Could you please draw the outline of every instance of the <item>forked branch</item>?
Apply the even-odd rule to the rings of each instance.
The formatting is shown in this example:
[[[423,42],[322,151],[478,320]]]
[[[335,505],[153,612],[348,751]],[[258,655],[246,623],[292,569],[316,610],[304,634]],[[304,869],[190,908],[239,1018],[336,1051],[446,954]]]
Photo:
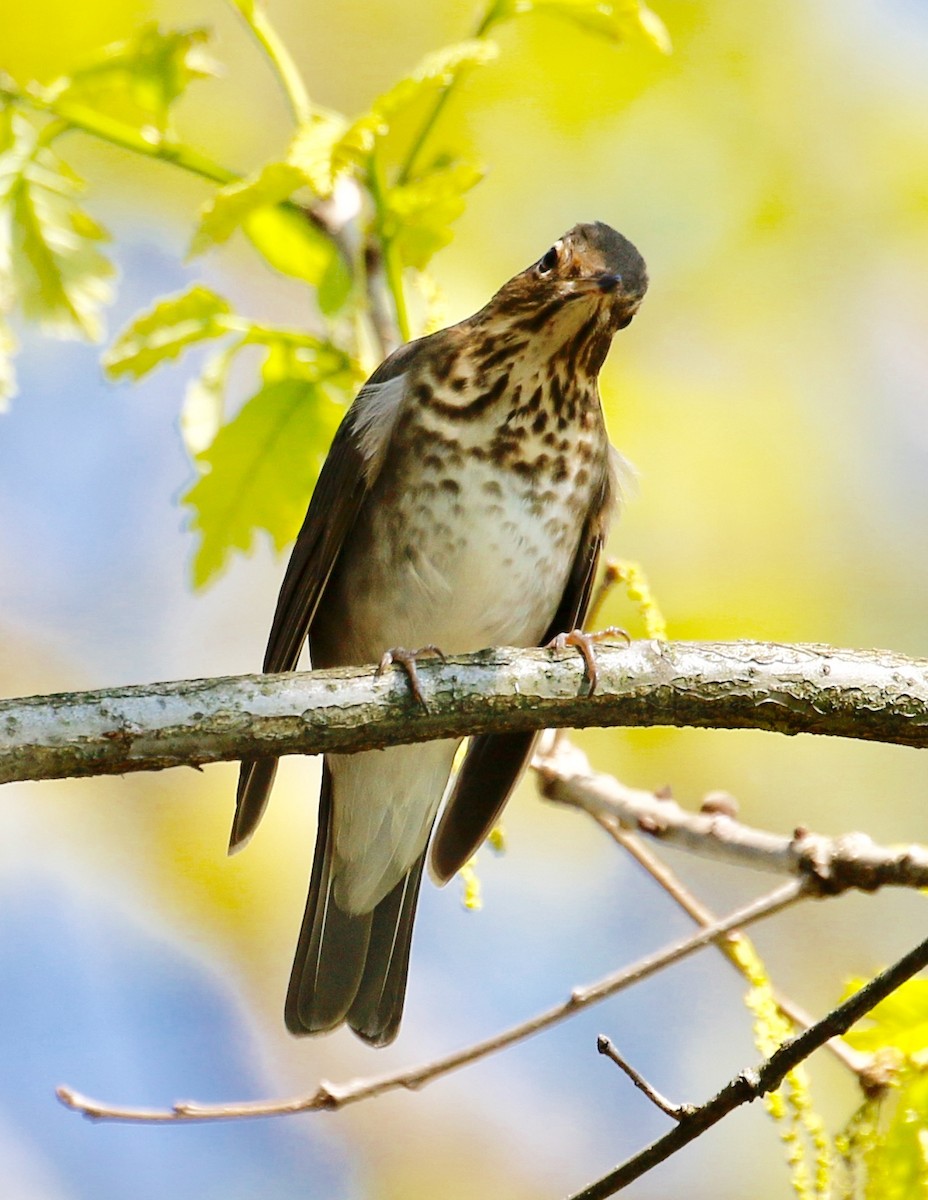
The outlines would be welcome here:
[[[701,1106],[676,1106],[674,1128],[605,1176],[572,1196],[568,1200],[606,1200],[700,1135],[736,1108],[777,1089],[787,1075],[830,1039],[845,1034],[852,1025],[920,970],[928,966],[928,938],[803,1033],[785,1043],[756,1068],[742,1071],[713,1098]]]

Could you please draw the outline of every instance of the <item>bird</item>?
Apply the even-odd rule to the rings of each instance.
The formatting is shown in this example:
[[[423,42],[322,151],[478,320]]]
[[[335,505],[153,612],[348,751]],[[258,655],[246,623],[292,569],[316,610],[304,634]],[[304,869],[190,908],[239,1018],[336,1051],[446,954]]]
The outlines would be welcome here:
[[[504,284],[481,310],[457,324],[407,343],[388,356],[358,392],[334,436],[283,578],[263,665],[264,672],[293,671],[306,641],[314,669],[394,662],[407,669],[414,694],[421,699],[414,655],[424,651],[461,654],[497,645],[528,647],[573,641],[592,667],[588,644],[580,633],[606,532],[618,499],[619,458],[607,439],[597,380],[615,333],[630,324],[648,288],[646,264],[631,242],[602,221],[571,227],[538,260]],[[323,758],[318,824],[308,895],[285,1005],[285,1026],[296,1035],[326,1032],[344,1024],[373,1047],[395,1040],[403,1012],[415,911],[427,851],[431,876],[440,885],[454,876],[490,832],[531,755],[533,732],[475,736],[449,789],[459,738]],[[277,760],[252,756],[242,760],[229,853],[247,843],[266,808]]]

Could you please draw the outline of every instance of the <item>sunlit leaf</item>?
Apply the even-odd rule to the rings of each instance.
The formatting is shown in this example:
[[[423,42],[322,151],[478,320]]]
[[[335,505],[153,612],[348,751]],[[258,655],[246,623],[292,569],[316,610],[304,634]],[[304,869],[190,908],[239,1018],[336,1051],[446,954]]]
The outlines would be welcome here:
[[[670,53],[672,47],[668,31],[662,20],[641,0],[497,0],[486,24],[487,28],[500,21],[532,13],[544,14],[567,20],[589,32],[613,41],[623,41],[633,34],[643,34],[661,53]]]
[[[350,356],[336,346],[304,332],[252,324],[247,330],[207,359],[200,375],[188,384],[180,416],[180,428],[186,446],[192,457],[197,457],[211,446],[221,427],[226,387],[232,362],[241,350],[250,346],[260,346],[265,353],[260,375],[265,385],[286,380],[302,380],[316,384],[324,382],[329,395],[347,405],[363,377],[359,367]]]
[[[654,46],[661,53],[669,55],[673,50],[673,44],[668,29],[660,16],[642,2],[638,4],[638,22],[643,34]]]
[[[928,1194],[928,1077],[922,1071],[908,1070],[901,1076],[894,1089],[883,1099],[875,1131],[863,1157],[866,1181],[863,1193],[864,1200],[920,1200]]]
[[[906,982],[870,1011],[863,1028],[857,1027],[848,1032],[845,1039],[858,1050],[871,1052],[885,1048],[894,1048],[907,1057],[928,1051],[928,980],[915,978]],[[847,994],[852,994],[866,981],[858,979],[850,984]]]
[[[384,234],[396,248],[404,265],[422,270],[435,253],[452,240],[451,225],[465,209],[464,194],[483,178],[483,170],[471,163],[454,162],[437,166],[424,175],[405,184],[393,187],[387,195]]]
[[[0,154],[6,153],[13,145],[15,135],[13,121],[15,110],[12,104],[0,102]]]
[[[256,211],[279,204],[307,182],[299,167],[283,162],[273,162],[243,179],[221,187],[203,207],[199,224],[192,238],[189,254],[195,257],[217,243],[225,242]]]
[[[340,114],[328,110],[316,109],[309,120],[297,130],[288,152],[287,161],[298,168],[314,191],[325,198],[330,195],[334,186],[333,163],[333,152],[336,145],[345,132],[348,125],[347,119]]]
[[[284,379],[267,384],[245,404],[236,417],[220,430],[211,446],[197,460],[205,472],[183,499],[194,509],[192,527],[201,535],[193,566],[194,584],[201,587],[223,569],[232,550],[251,551],[257,530],[267,531],[278,550],[295,537],[325,454],[343,410],[328,398],[323,385],[302,379]]]
[[[387,133],[394,116],[429,93],[447,86],[465,69],[487,63],[496,57],[498,50],[494,43],[485,39],[476,39],[450,46],[427,55],[413,71],[376,100],[369,111],[354,121],[333,148],[333,170],[335,174],[353,163],[361,163],[371,154],[377,138]]]
[[[318,298],[324,312],[334,312],[342,305],[350,290],[351,278],[341,254],[333,242],[305,215],[295,207],[276,206],[256,209],[243,223],[243,230],[269,264],[286,275],[298,278],[319,289]]]
[[[76,198],[84,188],[81,179],[42,142],[39,132],[21,116],[12,117],[12,142],[0,157],[0,269],[7,278],[0,288],[10,288],[26,317],[38,320],[46,331],[61,337],[85,337],[95,340],[102,336],[101,307],[112,298],[114,269],[97,247],[109,235],[78,206]]]
[[[137,379],[169,359],[176,358],[183,349],[195,343],[221,336],[229,332],[229,325],[220,319],[232,312],[228,302],[206,287],[196,284],[185,292],[161,300],[152,309],[135,319],[119,336],[103,357],[103,366],[113,378],[129,375]]]
[[[263,345],[267,352],[261,370],[262,382],[268,384],[288,379],[299,379],[314,383],[325,382],[330,394],[342,393],[338,397],[345,405],[350,400],[358,383],[362,382],[363,376],[358,366],[348,354],[332,343],[320,341],[310,335],[277,329],[262,329],[255,327],[249,335],[249,342]]]
[[[151,123],[162,134],[167,130],[170,108],[191,82],[217,73],[216,65],[203,49],[210,32],[203,28],[163,32],[153,23],[142,27],[131,38],[106,47],[92,60],[69,76],[56,81],[47,91],[51,98],[64,98],[115,111],[123,118],[140,123]]]
[[[224,396],[231,364],[244,343],[244,339],[238,338],[207,358],[201,374],[187,384],[179,420],[180,430],[185,446],[192,457],[199,455],[211,445],[221,426],[224,407]]]

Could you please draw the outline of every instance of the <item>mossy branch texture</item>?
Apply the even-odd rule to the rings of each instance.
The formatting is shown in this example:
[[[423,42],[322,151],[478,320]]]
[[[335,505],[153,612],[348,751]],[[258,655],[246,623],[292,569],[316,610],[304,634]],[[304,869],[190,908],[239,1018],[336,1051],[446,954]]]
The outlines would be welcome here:
[[[404,673],[396,668],[379,677],[368,667],[266,676],[244,676],[138,686],[0,701],[0,782],[112,774],[238,759],[243,756],[355,751],[467,734],[552,727],[661,726],[761,729],[785,734],[810,733],[921,747],[928,747],[928,662],[881,651],[755,642],[701,643],[642,641],[598,648],[599,683],[591,696],[581,657],[572,651],[495,649],[420,663],[419,674],[428,709],[413,702]]]

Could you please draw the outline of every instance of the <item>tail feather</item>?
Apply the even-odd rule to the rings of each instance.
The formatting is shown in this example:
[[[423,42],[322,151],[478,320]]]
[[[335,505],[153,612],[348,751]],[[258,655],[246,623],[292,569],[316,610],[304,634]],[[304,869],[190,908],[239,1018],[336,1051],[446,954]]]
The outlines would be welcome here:
[[[397,1035],[403,1011],[413,927],[425,856],[424,850],[406,876],[374,910],[364,975],[347,1017],[348,1024],[361,1038],[376,1046],[388,1045]]]
[[[324,765],[320,802],[319,821],[311,881],[285,1007],[287,1029],[298,1035],[329,1031],[346,1021],[359,1036],[375,1045],[384,1045],[396,1038],[402,1014],[415,909],[424,858],[424,852],[408,873],[370,913],[348,914],[336,904],[331,868],[332,846],[331,826],[332,780],[328,765]]]

